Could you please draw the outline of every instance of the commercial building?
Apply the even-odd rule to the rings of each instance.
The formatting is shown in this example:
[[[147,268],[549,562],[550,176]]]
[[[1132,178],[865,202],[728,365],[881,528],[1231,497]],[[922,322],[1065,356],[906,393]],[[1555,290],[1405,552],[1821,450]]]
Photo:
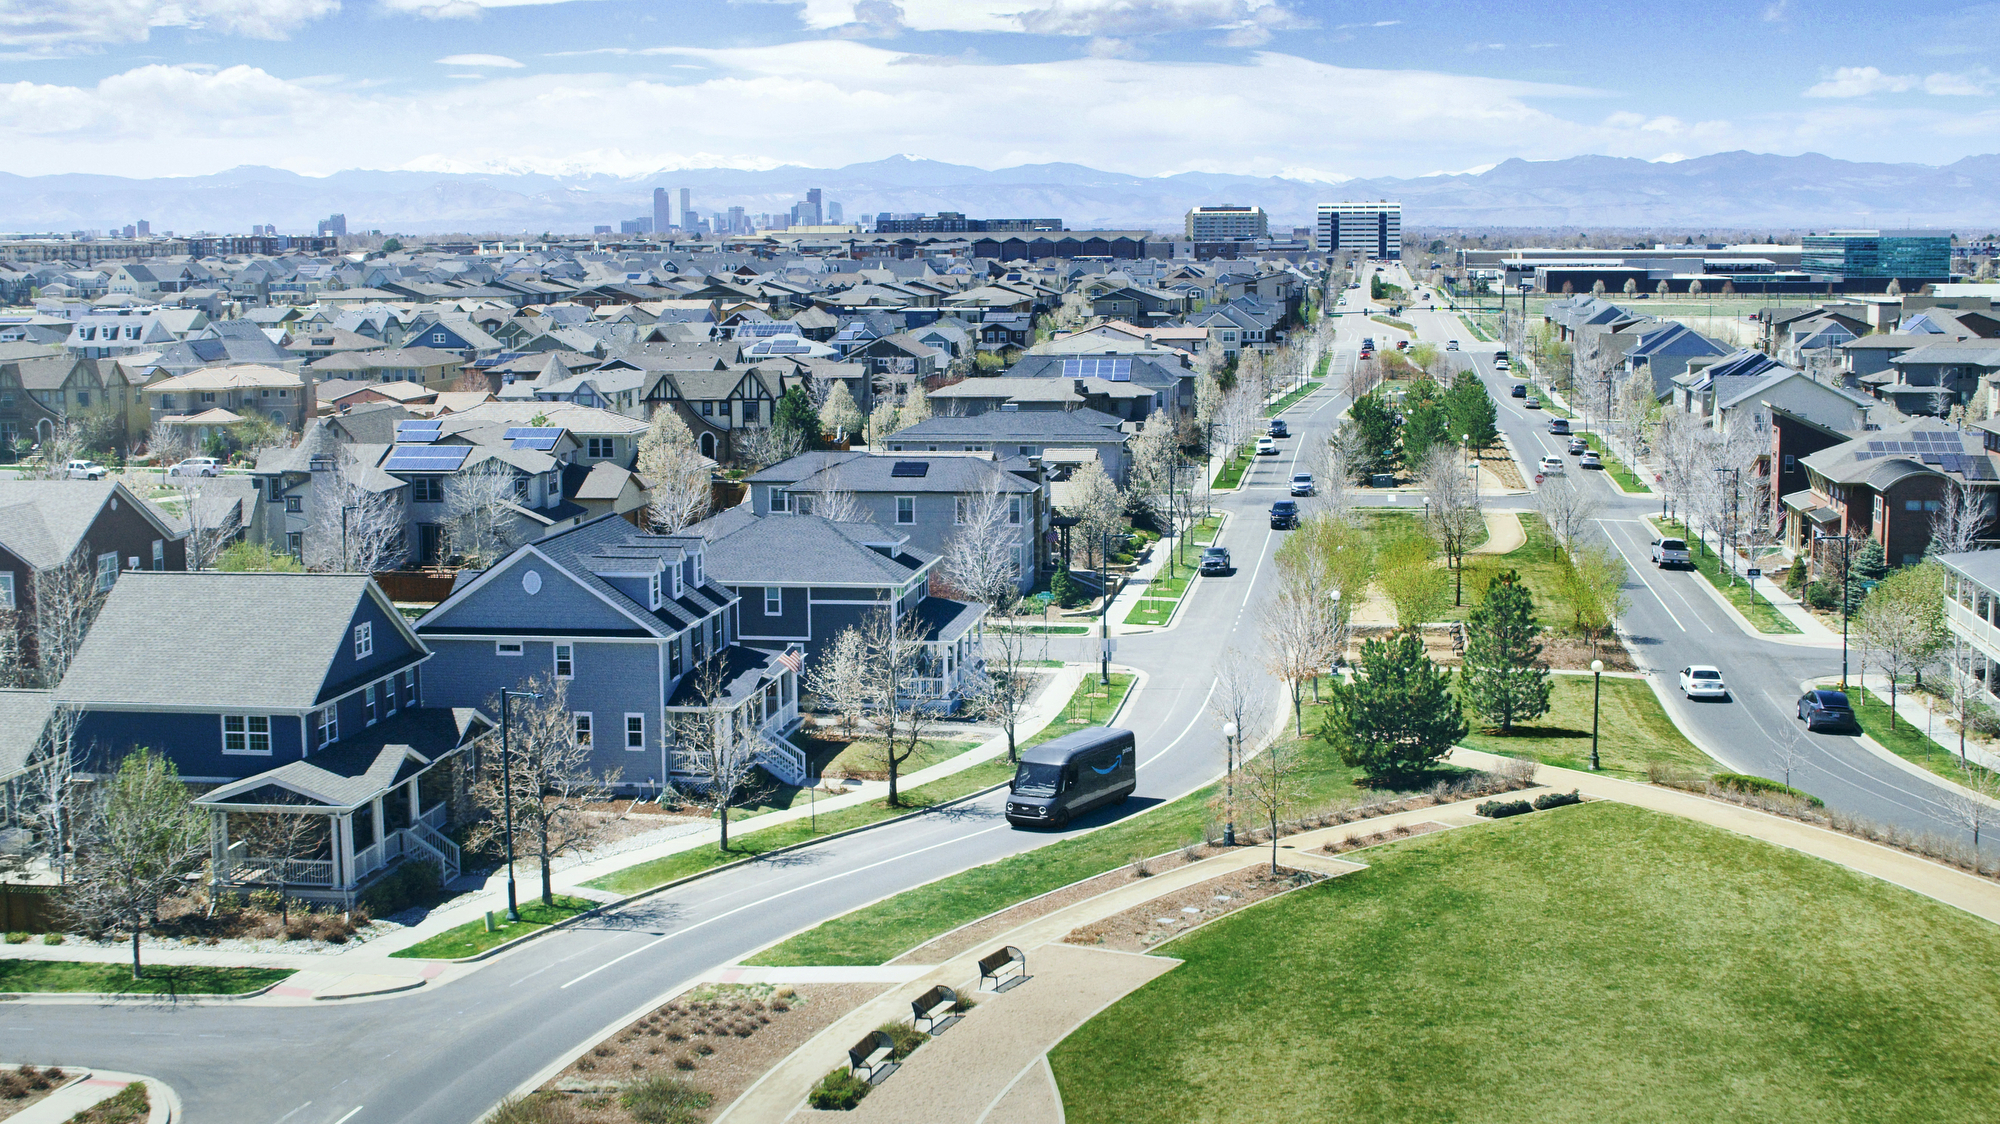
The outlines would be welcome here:
[[[671,203],[667,190],[661,187],[656,187],[653,192],[653,229],[658,232],[666,232],[673,227]]]
[[[1402,217],[1400,201],[1322,203],[1317,209],[1315,232],[1315,249],[1328,254],[1340,253],[1355,254],[1374,259],[1399,259]]]
[[[971,219],[959,212],[940,212],[933,216],[921,215],[894,217],[885,212],[878,217],[875,228],[877,233],[886,234],[1018,232],[1041,231],[1061,232],[1066,229],[1061,218],[1045,218]]]
[[[1261,239],[1269,236],[1268,216],[1261,207],[1231,204],[1195,207],[1186,213],[1184,227],[1184,233],[1187,240],[1194,242]]]
[[[1904,284],[1943,281],[1949,278],[1951,249],[1949,232],[1938,230],[1836,230],[1821,234],[1807,234],[1802,240],[1801,267],[1807,272],[1840,280],[1895,279]]]

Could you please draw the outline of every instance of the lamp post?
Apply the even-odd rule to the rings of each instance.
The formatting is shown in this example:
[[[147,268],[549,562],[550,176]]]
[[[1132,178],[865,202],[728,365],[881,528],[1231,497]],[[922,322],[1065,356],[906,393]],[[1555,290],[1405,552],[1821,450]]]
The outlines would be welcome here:
[[[1109,681],[1108,668],[1109,647],[1108,640],[1108,614],[1111,601],[1111,595],[1108,583],[1108,545],[1109,535],[1107,531],[1101,535],[1100,548],[1100,580],[1101,592],[1100,627],[1101,685],[1108,686]]]
[[[1844,532],[1838,536],[1815,532],[1814,537],[1815,542],[1840,542],[1842,551],[1842,652],[1840,685],[1842,690],[1846,690],[1849,665],[1849,612],[1850,604],[1848,583],[1849,579],[1848,554],[1852,539],[1851,533]]]
[[[504,688],[501,692],[502,706],[502,736],[501,759],[505,837],[505,855],[507,867],[507,883],[508,921],[516,922],[520,921],[515,872],[515,856],[511,793],[510,722],[510,703],[513,698],[536,699],[542,697],[537,693]]]
[[[1598,771],[1600,767],[1598,748],[1600,703],[1601,697],[1601,674],[1603,670],[1603,661],[1594,658],[1590,665],[1593,676],[1593,721],[1591,751],[1591,771]]]
[[[1239,732],[1238,724],[1228,721],[1223,728],[1227,749],[1227,766],[1225,803],[1228,819],[1225,826],[1224,845],[1232,847],[1236,844],[1233,816],[1233,784],[1235,765],[1236,742]]]

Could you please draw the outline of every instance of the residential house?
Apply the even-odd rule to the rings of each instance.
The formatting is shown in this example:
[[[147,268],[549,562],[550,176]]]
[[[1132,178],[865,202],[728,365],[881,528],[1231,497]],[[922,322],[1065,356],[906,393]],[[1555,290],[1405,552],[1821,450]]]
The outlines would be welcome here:
[[[315,381],[335,379],[375,382],[404,382],[417,384],[435,392],[450,389],[458,380],[464,365],[456,354],[422,346],[364,351],[341,351],[313,361],[306,369]]]
[[[1759,466],[1763,476],[1776,478],[1762,492],[1767,510],[1763,513],[1777,538],[1786,542],[1802,542],[1810,540],[1811,522],[1804,513],[1816,511],[1837,519],[1837,513],[1811,502],[1796,512],[1786,504],[1787,497],[1802,494],[1801,501],[1810,496],[1810,473],[1802,462],[1806,457],[1854,439],[1856,433],[1835,428],[1773,404],[1769,410],[1771,422],[1771,447]],[[1806,522],[1792,525],[1803,518]]]
[[[100,481],[0,479],[0,611],[12,612],[26,649],[33,651],[37,626],[36,576],[79,561],[94,569],[98,591],[112,590],[126,571],[186,569],[184,536],[161,511],[132,493],[120,482],[108,479]]]
[[[180,426],[194,430],[232,425],[252,414],[263,415],[278,424],[297,430],[314,411],[312,386],[297,373],[262,365],[205,368],[146,384],[140,390],[149,407],[150,423]]]
[[[1864,537],[1879,542],[1892,564],[1907,564],[1921,559],[1930,542],[1932,519],[1941,507],[1944,487],[1961,482],[1978,490],[1989,513],[2000,490],[2000,477],[1989,443],[2000,449],[2000,428],[1960,430],[1932,418],[1920,417],[1870,432],[1801,459],[1810,481],[1807,491],[1783,496],[1783,505],[1803,518],[1787,520],[1790,546],[1795,550],[1813,549],[1813,574],[1841,563],[1837,544],[1830,563],[1825,541],[1807,542],[1807,532],[1816,528],[1823,534],[1849,535],[1857,545]]]
[[[1627,377],[1650,378],[1656,400],[1670,392],[1676,378],[1688,372],[1690,361],[1701,358],[1719,358],[1729,353],[1729,349],[1680,323],[1671,321],[1656,321],[1644,326],[1648,329],[1633,332],[1636,337],[1621,353]]]
[[[1991,414],[2000,402],[2000,339],[1975,338],[1934,342],[1907,350],[1888,359],[1893,378],[1887,372],[1860,380],[1876,396],[1894,404],[1903,413],[1944,417],[1956,405],[1975,406],[1977,412]]]
[[[1183,417],[1192,415],[1195,402],[1195,374],[1190,368],[1147,355],[1109,355],[1087,356],[1026,354],[1005,372],[1005,377],[1058,379],[1071,381],[1085,380],[1086,404],[1114,414],[1125,420],[1142,421],[1165,409]],[[1117,384],[1145,391],[1137,396],[1117,389]],[[1101,392],[1100,401],[1092,401]]]
[[[304,364],[299,356],[281,347],[251,322],[236,320],[213,323],[203,334],[162,348],[153,366],[169,376],[178,376],[209,367],[254,365],[270,367],[297,374]]]
[[[650,794],[705,778],[699,762],[677,749],[676,728],[682,720],[715,723],[721,737],[754,739],[760,763],[789,784],[806,781],[804,755],[783,739],[798,724],[799,658],[795,649],[770,650],[739,643],[738,599],[705,568],[706,543],[699,535],[647,535],[616,515],[607,515],[517,549],[484,572],[462,581],[452,595],[416,623],[416,631],[437,655],[432,677],[440,700],[468,706],[535,682],[563,682],[577,740],[590,746],[592,766],[624,791]]]
[[[935,416],[893,433],[887,440],[888,452],[955,452],[988,453],[1004,458],[1044,457],[1058,450],[1089,450],[1121,487],[1127,482],[1130,465],[1127,434],[1116,416],[1089,409],[1032,409],[1024,402],[1021,409],[1009,410],[1003,407],[966,416]],[[1062,386],[1059,380],[969,379],[948,389],[991,382],[1021,382],[1033,387]]]
[[[2000,711],[2000,551],[1980,550],[1934,555],[1944,572],[1944,624],[1952,641],[1941,653],[1950,665],[1953,680],[1969,689],[1974,705]]]

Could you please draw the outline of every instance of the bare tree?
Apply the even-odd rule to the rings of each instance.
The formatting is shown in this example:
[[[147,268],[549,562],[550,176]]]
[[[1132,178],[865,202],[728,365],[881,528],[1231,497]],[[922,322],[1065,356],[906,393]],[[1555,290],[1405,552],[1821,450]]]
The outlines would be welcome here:
[[[944,674],[927,642],[927,627],[915,615],[893,618],[889,611],[876,611],[858,628],[864,645],[868,706],[882,732],[871,758],[886,772],[890,788],[887,804],[900,807],[900,775],[902,767],[935,736],[938,718],[945,700],[935,682]]]
[[[443,491],[444,510],[448,537],[453,551],[464,559],[468,566],[487,566],[497,561],[515,547],[514,512],[518,505],[513,469],[499,460],[489,460],[447,478]]]
[[[1295,724],[1302,726],[1302,691],[1306,680],[1315,680],[1331,662],[1336,638],[1335,606],[1329,591],[1317,584],[1287,574],[1275,595],[1260,611],[1260,630],[1265,642],[1265,668],[1288,687],[1295,712]]]
[[[37,469],[42,478],[53,479],[67,478],[67,461],[80,457],[87,447],[89,435],[84,424],[65,419],[52,424],[48,436],[41,439],[38,450],[42,460]]]
[[[163,420],[154,423],[148,433],[146,441],[147,449],[154,459],[154,463],[163,471],[187,457],[192,447],[186,427],[170,424]]]
[[[1002,491],[996,476],[980,492],[955,497],[956,531],[945,547],[941,576],[956,591],[970,599],[989,605],[997,612],[1004,612],[1018,597],[1022,569],[1019,554],[1021,525],[1010,521],[1019,499]]]
[[[757,781],[762,741],[754,728],[748,728],[742,709],[726,710],[715,705],[725,698],[724,659],[718,655],[694,670],[694,697],[697,708],[676,715],[671,724],[673,754],[695,779],[680,792],[688,802],[707,809],[720,823],[719,851],[728,853],[729,812],[736,799]]]
[[[675,534],[709,515],[711,503],[711,462],[697,451],[693,435],[674,409],[663,406],[657,409],[646,433],[640,440],[635,472],[647,483],[649,498],[645,516],[648,529],[659,534]]]
[[[845,440],[849,434],[858,432],[866,422],[844,380],[830,379],[826,381],[831,383],[819,408],[820,423],[824,432],[835,434],[838,439]]]
[[[212,505],[204,506],[202,478],[182,476],[174,478],[180,509],[188,529],[184,539],[187,570],[194,571],[208,570],[224,547],[231,530],[214,524]]]
[[[1462,570],[1464,557],[1475,539],[1484,533],[1483,508],[1476,477],[1470,470],[1460,449],[1444,443],[1429,450],[1420,468],[1420,475],[1427,503],[1428,528],[1455,575],[1454,604],[1462,604]]]
[[[1953,478],[1943,489],[1940,508],[1931,518],[1931,539],[1928,552],[1932,554],[1960,553],[1980,549],[1979,541],[1985,536],[1992,521],[1990,493],[1961,479]]]
[[[594,772],[592,742],[578,730],[567,697],[568,681],[542,674],[523,688],[540,696],[511,706],[512,728],[505,762],[491,754],[472,788],[472,799],[489,816],[477,824],[469,837],[474,847],[487,847],[504,836],[505,824],[493,818],[503,816],[509,788],[518,855],[523,849],[538,861],[543,905],[553,905],[553,860],[563,855],[586,851],[603,841],[613,819],[590,805],[602,803],[619,780],[620,771]],[[490,707],[498,713],[498,699]]]
[[[893,401],[882,397],[869,415],[867,423],[867,443],[878,451],[886,440],[901,428],[900,413]]]
[[[1251,738],[1250,719],[1257,702],[1260,684],[1255,673],[1255,665],[1238,649],[1232,645],[1225,647],[1215,665],[1216,678],[1214,691],[1206,707],[1229,737],[1229,727],[1234,727],[1234,738],[1225,745],[1228,753],[1219,810],[1228,823],[1233,824],[1237,810],[1235,782],[1240,753]]]
[[[349,573],[371,573],[398,567],[407,556],[406,514],[398,492],[370,485],[370,466],[361,462],[352,445],[343,444],[338,448],[328,468],[314,472],[312,493],[313,517],[305,538],[308,568]]]
[[[1174,498],[1177,482],[1179,458],[1172,428],[1163,416],[1156,416],[1130,443],[1131,465],[1128,500],[1135,509],[1144,510],[1161,523],[1170,537],[1175,533],[1178,511]]]
[[[738,461],[745,461],[760,468],[780,463],[806,451],[809,436],[792,426],[763,425],[736,429],[732,436],[732,447]]]
[[[330,819],[309,799],[287,790],[275,788],[261,802],[272,805],[296,807],[297,811],[279,812],[239,813],[228,819],[232,837],[244,840],[249,858],[268,860],[263,872],[266,881],[282,886],[293,881],[293,864],[330,854]],[[290,895],[280,894],[281,922],[289,919]]]
[[[87,813],[78,825],[76,877],[65,896],[66,910],[91,930],[123,929],[130,934],[133,979],[141,979],[140,937],[158,919],[159,906],[168,898],[185,891],[187,876],[198,869],[210,847],[208,818],[189,804],[190,795],[171,762],[142,748],[127,755],[110,779],[100,784]]]
[[[817,475],[815,487],[807,491],[791,493],[791,498],[800,514],[815,515],[836,523],[869,522],[870,514],[853,491],[846,487],[843,470],[837,465]]]
[[[1262,815],[1270,838],[1272,875],[1278,875],[1279,824],[1285,813],[1306,795],[1301,758],[1296,742],[1281,740],[1272,744],[1256,757],[1239,764],[1236,780],[1245,800]]]
[[[843,729],[852,736],[868,706],[867,655],[864,637],[858,629],[849,628],[838,634],[825,652],[806,669],[806,687],[815,697],[819,709],[836,714]]]
[[[1342,427],[1334,432],[1325,443],[1315,443],[1307,459],[1306,469],[1313,474],[1317,507],[1331,518],[1344,520],[1349,516],[1354,497],[1352,486],[1353,454],[1351,446],[1353,437],[1352,427]]]
[[[87,786],[83,776],[84,754],[75,737],[81,713],[73,707],[58,705],[52,711],[31,760],[26,787],[27,819],[33,824],[42,849],[60,884],[66,884],[75,847],[75,828],[86,808]]]
[[[1601,510],[1603,502],[1594,491],[1585,489],[1566,474],[1548,477],[1538,490],[1537,502],[1558,547],[1565,550],[1574,550],[1582,541],[1584,535]]]
[[[1703,457],[1703,428],[1697,420],[1682,411],[1674,410],[1663,415],[1653,444],[1661,472],[1663,492],[1671,505],[1685,508],[1692,496]]]
[[[115,579],[116,558],[107,558],[114,568],[108,578],[86,540],[65,563],[35,571],[31,583],[33,591],[34,646],[39,685],[51,687],[59,683],[82,644]]]
[[[1988,770],[1963,764],[1957,780],[1962,789],[1945,788],[1938,801],[1948,817],[1970,833],[1975,871],[1984,869],[1981,851],[1981,835],[1983,830],[2000,818],[2000,809],[1994,802],[2000,798],[2000,776]]]
[[[1073,532],[1080,540],[1085,565],[1094,568],[1101,563],[1101,552],[1105,538],[1124,530],[1125,496],[1099,462],[1093,460],[1085,464],[1071,479],[1068,491],[1070,503],[1063,513],[1079,520]]]

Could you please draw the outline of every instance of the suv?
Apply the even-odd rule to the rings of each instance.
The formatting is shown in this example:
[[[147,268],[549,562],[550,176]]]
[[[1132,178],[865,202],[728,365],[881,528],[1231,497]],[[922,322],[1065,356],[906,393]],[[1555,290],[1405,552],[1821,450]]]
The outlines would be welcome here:
[[[1528,397],[1528,389],[1525,383],[1514,383],[1510,390],[1510,396],[1514,398],[1520,398],[1524,399]]]
[[[1580,437],[1573,437],[1569,443],[1567,449],[1568,454],[1572,456],[1577,456],[1587,451],[1589,447],[1586,441]]]
[[[1311,496],[1316,494],[1315,482],[1312,474],[1303,472],[1292,475],[1290,483],[1290,495],[1295,496]]]
[[[1657,538],[1650,541],[1650,557],[1656,566],[1663,569],[1672,566],[1686,567],[1692,565],[1692,557],[1684,540],[1675,538]]]
[[[107,475],[107,470],[102,466],[87,460],[68,460],[63,475],[67,479],[101,480]]]
[[[1298,518],[1298,505],[1289,499],[1273,502],[1270,512],[1270,528],[1275,529],[1296,529]]]
[[[1268,436],[1272,438],[1287,438],[1289,435],[1287,423],[1281,419],[1272,419],[1268,426]]]
[[[1822,727],[1832,727],[1843,730],[1859,731],[1859,726],[1846,694],[1840,691],[1816,689],[1806,691],[1798,704],[1798,715],[1810,732]]]
[[[169,468],[169,476],[187,476],[212,477],[220,475],[223,467],[218,459],[210,457],[187,458]]]
[[[1228,548],[1210,546],[1203,550],[1199,563],[1199,572],[1203,575],[1225,575],[1233,569]]]
[[[1268,435],[1256,439],[1255,446],[1255,452],[1257,456],[1272,455],[1277,455],[1278,451],[1276,444]]]
[[[1549,432],[1555,435],[1568,436],[1572,434],[1569,419],[1557,417],[1549,420]]]

